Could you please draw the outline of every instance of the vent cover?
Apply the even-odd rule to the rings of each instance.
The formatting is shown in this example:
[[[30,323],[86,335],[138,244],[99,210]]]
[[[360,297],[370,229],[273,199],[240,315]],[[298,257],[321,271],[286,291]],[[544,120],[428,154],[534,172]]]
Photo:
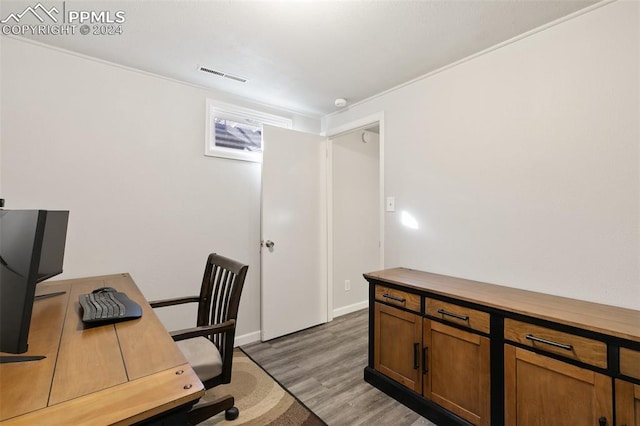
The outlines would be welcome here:
[[[212,74],[217,76],[226,78],[243,83],[246,83],[248,80],[242,77],[241,77],[220,71],[208,67],[200,66],[199,69],[200,71]]]

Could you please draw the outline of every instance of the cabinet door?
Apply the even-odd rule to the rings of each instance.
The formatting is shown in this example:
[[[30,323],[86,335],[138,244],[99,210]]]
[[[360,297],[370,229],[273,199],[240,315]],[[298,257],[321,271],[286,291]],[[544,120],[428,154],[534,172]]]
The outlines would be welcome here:
[[[490,347],[488,338],[439,323],[424,319],[424,338],[423,357],[428,368],[422,370],[424,374],[423,380],[424,396],[443,407],[475,425],[490,425]]]
[[[374,368],[381,373],[417,392],[422,392],[422,376],[419,369],[422,325],[422,318],[418,315],[375,302],[374,359]]]
[[[589,426],[612,425],[612,408],[613,402],[612,379],[604,375],[519,348],[505,344],[505,424],[517,426],[540,425],[569,426],[582,425]]]
[[[616,421],[618,426],[640,426],[640,385],[635,384],[617,379],[615,380],[616,400]]]

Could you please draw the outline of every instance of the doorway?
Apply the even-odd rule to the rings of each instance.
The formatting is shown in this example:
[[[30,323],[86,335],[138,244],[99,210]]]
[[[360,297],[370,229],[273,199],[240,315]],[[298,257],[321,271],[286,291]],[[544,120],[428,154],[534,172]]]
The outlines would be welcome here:
[[[384,268],[383,210],[383,123],[380,115],[364,124],[353,123],[330,134],[329,138],[265,126],[264,135],[265,152],[262,170],[262,238],[264,245],[261,250],[261,340],[265,341],[321,323],[368,306],[368,286],[361,274]],[[298,218],[305,223],[290,230],[292,224],[298,223]],[[302,156],[302,150],[309,155]],[[302,262],[300,256],[308,261]]]
[[[368,284],[363,277],[363,273],[382,269],[384,264],[383,253],[383,230],[382,151],[381,124],[379,120],[362,125],[358,125],[329,137],[328,220],[328,267],[330,312],[329,319],[368,307]]]

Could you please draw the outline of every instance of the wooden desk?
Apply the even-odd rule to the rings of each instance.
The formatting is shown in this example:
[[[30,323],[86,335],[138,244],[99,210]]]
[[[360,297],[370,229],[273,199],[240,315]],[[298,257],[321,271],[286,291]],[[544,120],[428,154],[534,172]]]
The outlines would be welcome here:
[[[29,336],[29,351],[23,355],[47,355],[45,360],[0,365],[0,422],[3,426],[53,424],[69,425],[94,424],[132,424],[172,411],[188,410],[205,392],[202,384],[129,275],[113,275],[43,283],[38,286],[37,295],[66,290],[64,295],[39,300],[35,302]],[[125,293],[142,307],[143,316],[139,319],[106,325],[89,327],[82,324],[78,296],[104,286],[109,286]]]

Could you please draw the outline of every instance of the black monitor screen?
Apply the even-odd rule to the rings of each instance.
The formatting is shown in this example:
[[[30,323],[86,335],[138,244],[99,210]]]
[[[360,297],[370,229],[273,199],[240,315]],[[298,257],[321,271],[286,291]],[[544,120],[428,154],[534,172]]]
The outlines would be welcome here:
[[[68,218],[68,211],[20,210],[0,210],[0,352],[22,353],[27,351],[27,342],[36,284],[62,272],[62,266]]]

